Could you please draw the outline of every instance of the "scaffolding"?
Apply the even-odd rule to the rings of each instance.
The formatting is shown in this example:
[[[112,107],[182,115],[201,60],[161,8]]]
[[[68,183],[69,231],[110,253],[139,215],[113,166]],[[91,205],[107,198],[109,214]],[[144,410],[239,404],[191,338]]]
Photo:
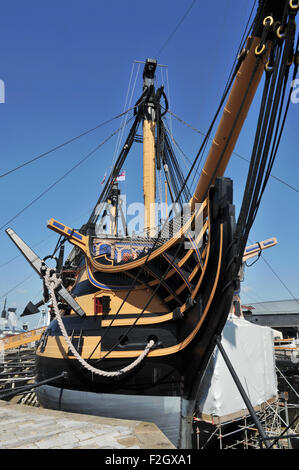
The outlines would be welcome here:
[[[12,348],[2,351],[2,354],[0,364],[0,397],[8,392],[12,392],[26,385],[33,384],[35,379],[35,348],[26,344],[16,348]],[[39,406],[34,392],[28,392],[20,395],[14,401],[18,403],[26,404],[32,406]]]
[[[200,418],[194,417],[194,447],[198,449],[255,449],[266,448],[264,440],[261,437],[259,430],[256,426],[250,414],[246,414],[235,419],[231,419],[227,420],[216,417],[210,423]],[[257,410],[256,414],[266,434],[269,441],[272,442],[271,447],[278,449],[288,449],[299,448],[299,403],[289,403],[288,398],[288,393],[285,392],[279,395],[279,399],[272,404],[266,403]],[[293,426],[289,429],[290,423],[290,411],[294,412]]]

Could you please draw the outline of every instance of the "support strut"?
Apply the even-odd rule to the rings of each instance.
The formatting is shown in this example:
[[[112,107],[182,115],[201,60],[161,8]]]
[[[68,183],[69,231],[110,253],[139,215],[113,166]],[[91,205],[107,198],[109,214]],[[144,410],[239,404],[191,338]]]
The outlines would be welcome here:
[[[30,384],[16,389],[7,393],[0,395],[0,400],[16,396],[16,395],[25,393],[30,391],[41,386],[60,379],[67,379],[67,372],[63,371],[60,375],[49,378],[42,381],[34,384]]]
[[[228,368],[237,387],[241,395],[250,414],[258,430],[261,437],[264,442],[268,450],[271,446],[271,443],[262,426],[248,397],[230,361],[221,343],[221,337],[217,335],[216,339],[216,343]],[[261,447],[262,449],[262,442]]]

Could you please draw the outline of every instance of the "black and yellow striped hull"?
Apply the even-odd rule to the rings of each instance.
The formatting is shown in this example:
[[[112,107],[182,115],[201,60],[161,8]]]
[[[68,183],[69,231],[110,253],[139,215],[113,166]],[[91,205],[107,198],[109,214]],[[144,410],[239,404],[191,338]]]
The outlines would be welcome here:
[[[155,344],[141,364],[128,373],[116,378],[101,377],[86,370],[70,352],[56,321],[52,321],[38,346],[36,358],[37,381],[45,380],[64,371],[68,372],[68,378],[44,387],[37,392],[43,405],[53,407],[52,399],[56,395],[56,408],[62,407],[58,399],[64,393],[84,393],[127,397],[151,397],[154,404],[154,397],[176,397],[194,408],[203,373],[215,345],[216,336],[222,332],[230,307],[235,286],[232,279],[233,260],[234,210],[232,203],[231,181],[220,177],[212,189],[204,207],[205,215],[200,249],[178,248],[178,257],[173,257],[178,243],[170,244],[148,261],[135,289],[116,316],[117,311],[129,288],[139,266],[128,267],[129,276],[125,280],[117,273],[108,273],[92,268],[92,259],[87,257],[72,293],[87,315],[84,319],[72,314],[62,317],[68,334],[80,355],[94,367],[110,371],[121,369],[139,356],[150,339],[155,339]],[[94,314],[95,297],[104,294],[109,297],[110,312]],[[159,285],[156,296],[140,316],[141,311],[155,289]],[[168,272],[161,284],[159,272],[164,272],[169,262]],[[142,419],[142,408],[136,414],[136,419]],[[108,289],[96,287],[97,282],[107,287],[113,285]],[[119,418],[127,416],[129,411],[125,410]],[[53,390],[50,395],[44,390]],[[81,409],[73,409],[75,413]]]

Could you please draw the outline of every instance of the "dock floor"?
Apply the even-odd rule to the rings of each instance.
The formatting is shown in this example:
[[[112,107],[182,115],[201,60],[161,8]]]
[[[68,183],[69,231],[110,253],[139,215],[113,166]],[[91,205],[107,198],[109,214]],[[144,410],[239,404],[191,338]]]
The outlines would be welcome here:
[[[155,424],[146,422],[113,419],[46,409],[11,403],[0,400],[0,449],[176,449],[173,445],[159,429]]]

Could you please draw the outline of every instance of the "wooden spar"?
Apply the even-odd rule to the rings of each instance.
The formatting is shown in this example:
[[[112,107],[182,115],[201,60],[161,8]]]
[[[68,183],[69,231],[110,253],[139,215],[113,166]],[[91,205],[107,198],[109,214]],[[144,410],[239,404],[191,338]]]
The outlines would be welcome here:
[[[149,236],[154,236],[153,232],[155,225],[155,208],[156,186],[156,171],[155,167],[156,151],[155,141],[156,115],[154,101],[155,90],[154,89],[154,81],[157,62],[155,59],[147,59],[145,65],[143,75],[143,90],[148,92],[147,101],[145,104],[143,126],[143,181],[144,203],[144,225],[145,233]]]
[[[235,146],[255,94],[263,73],[264,67],[264,62],[267,61],[268,54],[265,54],[258,65],[256,72],[252,81],[252,75],[256,66],[257,57],[254,51],[260,42],[260,38],[254,37],[252,41],[246,57],[241,65],[236,77],[215,136],[208,155],[193,196],[190,202],[193,210],[195,203],[202,202],[210,185],[214,184],[216,177],[223,176],[228,163]],[[240,106],[245,95],[251,80],[251,84],[239,116]],[[231,132],[232,134],[228,144],[227,142]],[[250,37],[247,43],[249,46]],[[224,155],[222,154],[225,147]]]
[[[165,212],[166,210],[165,215],[166,220],[168,217],[168,204],[167,206],[168,202],[167,189],[167,181],[165,181]]]
[[[154,121],[144,120],[143,125],[143,180],[144,202],[144,224],[145,232],[151,237],[155,224],[155,194],[156,186],[155,163],[155,130],[156,124]]]
[[[110,225],[110,234],[114,236],[117,236],[117,211],[116,206],[111,206],[111,210]]]

